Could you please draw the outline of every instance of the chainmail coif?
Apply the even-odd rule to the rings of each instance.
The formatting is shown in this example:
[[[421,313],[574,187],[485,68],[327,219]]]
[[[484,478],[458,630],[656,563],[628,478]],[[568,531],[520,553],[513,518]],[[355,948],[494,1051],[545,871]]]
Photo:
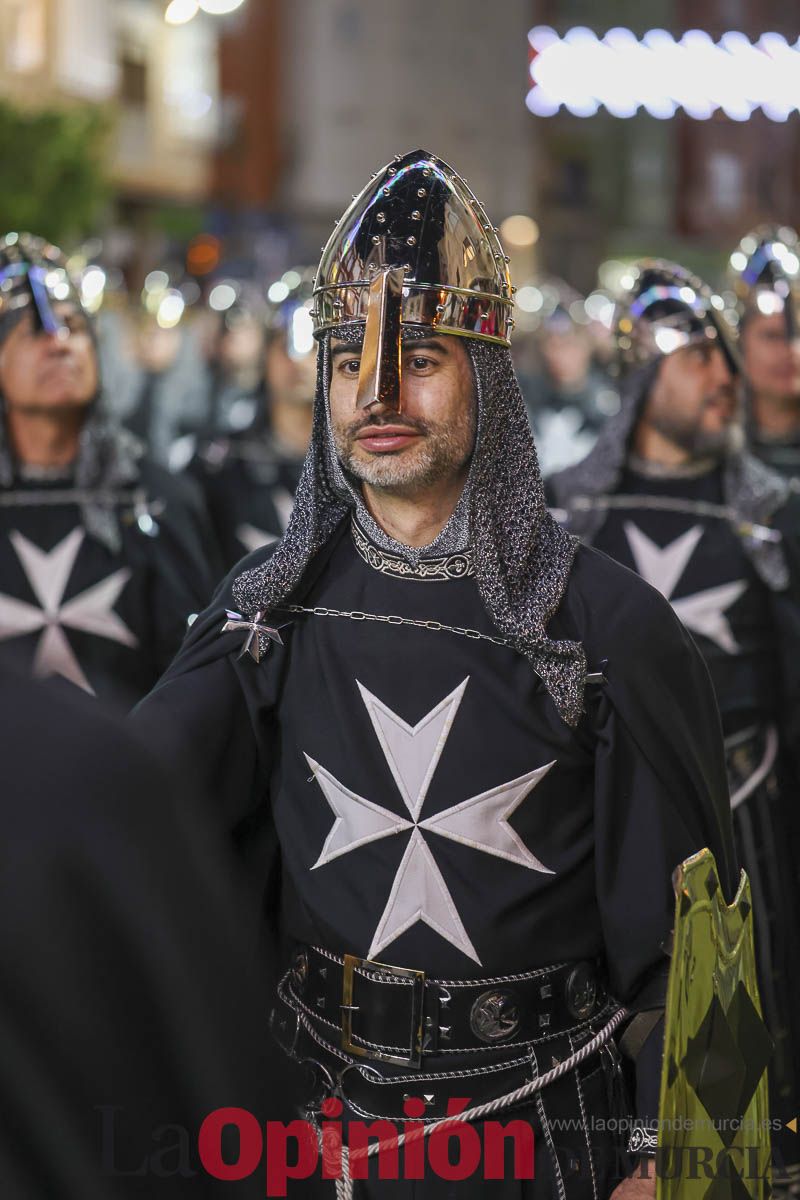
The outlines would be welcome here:
[[[548,483],[557,506],[569,512],[569,529],[584,541],[591,542],[605,521],[606,511],[599,506],[571,511],[571,504],[577,497],[598,498],[617,492],[629,456],[633,437],[646,398],[657,374],[661,361],[660,357],[631,375],[622,391],[620,410],[603,428],[594,447],[582,461],[550,477]],[[724,503],[734,511],[741,522],[768,526],[775,512],[785,504],[791,493],[790,484],[748,452],[736,451],[728,454],[723,461],[723,483]],[[789,569],[783,544],[743,535],[742,544],[760,578],[771,590],[784,590],[789,584]]]
[[[544,629],[564,596],[578,541],[559,527],[547,511],[535,447],[508,349],[466,338],[476,382],[479,433],[464,494],[467,527],[475,561],[478,591],[489,616],[498,631],[531,663],[566,723],[576,725],[582,713],[587,661],[581,643],[549,639]],[[296,494],[294,509],[286,532],[271,557],[261,565],[237,576],[232,588],[237,603],[246,613],[274,610],[285,602],[300,582],[311,559],[324,546],[342,520],[356,507],[357,500],[336,462],[328,416],[329,338],[324,338],[318,357],[317,384],[312,438]],[[445,527],[458,541],[462,505]],[[410,557],[410,549],[392,541],[392,551]],[[441,535],[425,552],[441,549]]]
[[[97,395],[87,407],[86,418],[80,434],[76,459],[71,468],[69,485],[81,491],[96,494],[80,504],[81,518],[87,532],[114,553],[119,553],[122,543],[119,515],[113,504],[101,499],[99,493],[111,493],[138,481],[144,448],[135,436],[119,426],[109,417],[101,384]],[[0,488],[10,490],[18,484],[19,469],[9,440],[4,399],[0,394]],[[0,345],[28,310],[20,308],[0,317]],[[89,333],[98,356],[97,335],[93,322],[87,318]]]

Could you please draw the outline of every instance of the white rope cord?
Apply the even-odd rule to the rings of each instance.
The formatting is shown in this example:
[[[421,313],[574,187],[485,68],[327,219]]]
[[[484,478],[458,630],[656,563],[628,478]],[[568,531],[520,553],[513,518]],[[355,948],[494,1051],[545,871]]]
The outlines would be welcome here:
[[[379,1140],[351,1156],[344,1146],[342,1150],[342,1178],[336,1181],[336,1200],[353,1200],[353,1182],[350,1171],[351,1157],[360,1158],[373,1156],[381,1150],[398,1148],[407,1142],[428,1137],[435,1131],[464,1122],[474,1122],[518,1103],[530,1097],[578,1066],[608,1042],[613,1034],[628,1015],[628,1010],[621,1006],[613,1015],[607,1024],[588,1042],[544,1074],[518,1088],[514,1091],[467,1110],[455,1116],[446,1117],[426,1125],[421,1125],[409,1135],[403,1134],[387,1142]]]

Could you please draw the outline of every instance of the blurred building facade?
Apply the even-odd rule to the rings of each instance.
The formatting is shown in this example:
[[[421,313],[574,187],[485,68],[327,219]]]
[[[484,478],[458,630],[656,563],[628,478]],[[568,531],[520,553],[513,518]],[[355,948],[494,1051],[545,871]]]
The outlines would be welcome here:
[[[536,127],[540,152],[534,207],[542,232],[543,265],[584,290],[593,286],[595,265],[604,259],[653,254],[677,258],[709,278],[718,276],[733,245],[748,228],[770,219],[796,226],[800,220],[800,116],[795,112],[784,122],[771,121],[759,110],[745,121],[735,121],[718,111],[708,120],[691,119],[680,109],[671,119],[659,120],[642,111],[630,119],[617,119],[601,109],[594,117],[579,118],[562,109],[555,117],[529,117]],[[611,28],[623,26],[640,38],[650,29],[665,29],[677,38],[690,29],[703,29],[716,41],[727,31],[741,31],[754,43],[765,32],[777,32],[793,44],[800,33],[797,5],[788,0],[652,0],[645,6],[633,0],[535,0],[531,24],[552,26],[562,37],[571,28],[584,25],[601,37]]]
[[[531,0],[504,0],[489,12],[482,0],[406,0],[401,5],[392,0],[295,0],[285,5],[284,61],[287,65],[283,94],[285,168],[279,197],[281,206],[298,224],[306,257],[315,256],[352,193],[362,188],[372,173],[396,154],[423,146],[448,161],[464,175],[495,221],[529,207],[532,195],[535,131],[524,106],[527,61],[526,34],[531,22]]]
[[[642,113],[628,120],[604,112],[585,120],[562,110],[554,118],[536,117],[527,109],[529,28],[542,23],[561,33],[582,24],[602,36],[609,27],[625,26],[638,37],[655,27],[679,34],[698,27],[715,37],[737,29],[753,40],[772,29],[794,43],[800,31],[795,0],[546,0],[504,0],[488,14],[481,0],[260,0],[246,0],[227,18],[200,13],[180,26],[166,24],[167,0],[0,0],[0,95],[22,106],[98,103],[108,108],[113,130],[108,163],[114,194],[105,233],[135,243],[143,272],[163,257],[181,257],[192,235],[203,230],[219,236],[222,257],[264,279],[299,262],[313,262],[347,200],[389,157],[418,145],[429,148],[463,172],[497,224],[514,212],[534,216],[543,236],[524,262],[512,264],[521,284],[536,265],[585,291],[594,285],[597,262],[654,253],[682,259],[706,276],[714,276],[744,230],[764,219],[800,223],[800,115],[775,123],[757,111],[745,122],[719,115],[695,121],[680,111],[666,121]]]
[[[112,106],[114,121],[109,166],[112,182],[121,201],[143,198],[203,203],[209,191],[218,126],[218,47],[220,32],[217,22],[202,15],[185,26],[171,27],[164,22],[164,0],[0,0],[0,94],[20,105],[44,106],[91,102]]]

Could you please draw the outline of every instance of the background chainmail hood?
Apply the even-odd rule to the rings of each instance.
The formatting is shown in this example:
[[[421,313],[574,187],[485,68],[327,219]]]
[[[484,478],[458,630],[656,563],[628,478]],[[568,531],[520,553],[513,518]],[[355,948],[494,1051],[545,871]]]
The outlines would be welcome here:
[[[478,403],[478,436],[467,483],[459,505],[437,540],[415,554],[442,554],[472,546],[479,594],[493,625],[526,657],[543,682],[564,721],[576,725],[582,712],[587,660],[579,642],[550,640],[544,629],[564,595],[578,543],[557,525],[547,511],[535,447],[508,349],[465,338],[475,375]],[[275,610],[297,588],[311,559],[326,543],[342,520],[357,507],[364,526],[384,547],[411,560],[414,552],[385,535],[374,523],[336,460],[328,416],[329,337],[325,336],[320,346],[312,441],[306,457],[289,526],[271,557],[260,566],[238,575],[233,585],[233,596],[244,613]]]
[[[572,510],[576,497],[599,498],[616,492],[630,454],[632,437],[646,397],[659,369],[661,359],[656,359],[630,376],[622,390],[620,410],[603,428],[594,447],[582,461],[558,473],[547,481],[555,506],[569,512],[569,529],[584,542],[591,543],[605,520],[606,512],[600,507]],[[789,498],[790,484],[746,451],[729,454],[724,462],[723,475],[724,503],[733,510],[741,521],[755,525],[768,525],[774,514]],[[776,591],[784,590],[789,584],[789,570],[782,544],[753,537],[742,537],[743,545],[759,576],[767,586]]]
[[[105,411],[101,386],[96,397],[87,408],[87,416],[80,435],[77,457],[69,474],[68,485],[82,491],[111,492],[132,484],[139,478],[139,461],[143,453],[143,446],[137,438],[112,422]],[[114,553],[119,552],[122,543],[118,515],[114,504],[101,503],[98,497],[80,505],[82,520],[87,532]],[[20,481],[20,471],[9,441],[4,400],[0,392],[0,488],[11,489]],[[0,344],[23,314],[24,309],[0,319]],[[89,320],[89,329],[97,356],[96,330]]]

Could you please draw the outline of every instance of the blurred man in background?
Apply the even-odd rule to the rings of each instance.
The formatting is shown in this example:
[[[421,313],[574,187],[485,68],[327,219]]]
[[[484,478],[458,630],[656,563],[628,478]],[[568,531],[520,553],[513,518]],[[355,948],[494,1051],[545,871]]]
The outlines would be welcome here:
[[[695,638],[711,672],[723,721],[733,818],[740,859],[750,878],[753,891],[762,1002],[776,1049],[770,1072],[775,1115],[789,1119],[796,1110],[800,1077],[798,1003],[800,973],[793,942],[800,897],[797,832],[800,773],[800,502],[783,479],[745,451],[737,384],[739,362],[725,335],[706,287],[679,267],[648,260],[636,268],[636,283],[620,306],[617,329],[621,360],[628,373],[621,413],[606,428],[586,460],[549,480],[550,494],[570,530],[634,570],[662,593]]]
[[[800,330],[798,326],[797,296],[800,255],[797,234],[789,228],[760,227],[744,238],[732,257],[739,265],[734,282],[740,305],[740,343],[747,384],[749,436],[753,453],[786,477],[800,477]]]
[[[231,281],[218,283],[210,290],[208,307],[199,315],[196,326],[205,369],[201,388],[194,407],[197,414],[192,424],[185,422],[187,432],[204,438],[227,435],[246,428],[263,405],[266,302],[258,289],[247,282]]]
[[[207,419],[206,373],[199,342],[197,316],[187,300],[200,289],[191,279],[175,287],[181,273],[172,266],[172,281],[169,270],[155,269],[147,274],[138,299],[129,303],[118,315],[116,324],[109,320],[108,309],[115,298],[103,295],[98,314],[103,365],[108,374],[107,401],[112,415],[140,439],[154,461],[167,466],[171,445],[183,431],[198,429]]]
[[[541,298],[541,306],[535,315],[536,323],[527,340],[533,353],[524,354],[523,347],[515,348],[522,390],[536,442],[542,472],[546,476],[581,459],[591,448],[603,423],[618,408],[618,399],[607,378],[593,362],[593,342],[582,297],[561,280],[547,279],[534,288]]]
[[[295,493],[311,434],[316,375],[316,345],[314,341],[311,312],[312,276],[307,272],[294,271],[297,281],[280,302],[272,303],[268,309],[266,342],[263,353],[263,382],[248,398],[239,397],[240,408],[249,400],[249,423],[238,431],[201,440],[189,466],[189,472],[201,483],[227,569],[245,554],[281,537],[288,523]]]
[[[207,556],[213,541],[197,489],[153,464],[135,438],[110,422],[103,411],[94,331],[57,249],[28,234],[8,234],[0,243],[0,395],[3,417],[0,433],[0,636],[38,676],[56,674],[116,705],[129,708],[152,686],[180,644],[188,616],[206,603],[212,578]]]

